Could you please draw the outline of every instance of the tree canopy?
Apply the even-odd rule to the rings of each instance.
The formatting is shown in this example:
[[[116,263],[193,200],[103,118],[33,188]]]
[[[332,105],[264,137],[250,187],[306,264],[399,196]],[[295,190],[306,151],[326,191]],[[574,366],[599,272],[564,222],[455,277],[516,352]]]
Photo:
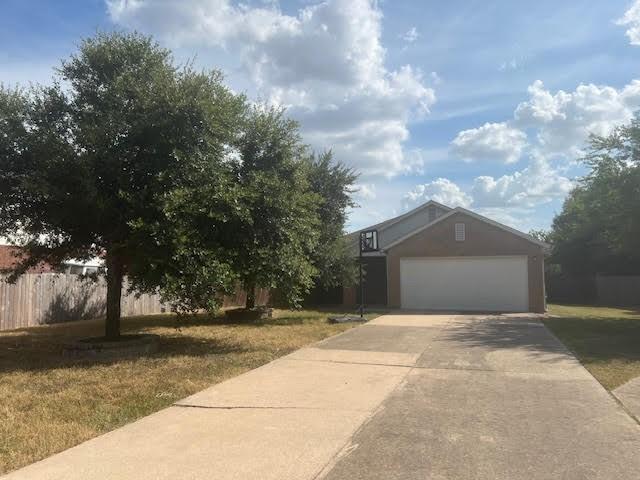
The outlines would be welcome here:
[[[318,272],[316,283],[321,289],[354,284],[356,271],[356,265],[353,255],[344,235],[344,227],[347,217],[348,209],[357,206],[351,197],[353,185],[358,177],[353,170],[333,160],[333,156],[330,151],[317,155],[310,155],[307,167],[311,190],[317,194],[317,212],[320,224],[318,242],[318,247],[311,253],[312,261]]]
[[[278,288],[289,304],[297,304],[303,295],[310,287],[317,272],[309,257],[310,253],[317,247],[319,223],[316,213],[317,196],[309,187],[309,182],[303,165],[306,149],[300,139],[297,124],[285,116],[283,110],[253,106],[247,112],[242,136],[237,146],[237,156],[231,160],[234,179],[238,183],[239,204],[243,214],[232,228],[235,239],[229,251],[232,265],[247,293],[247,308],[255,306],[255,287]]]
[[[220,72],[196,72],[188,66],[176,68],[169,51],[140,34],[101,34],[82,42],[79,52],[63,63],[53,86],[0,91],[0,173],[3,195],[0,201],[0,234],[20,235],[26,254],[14,275],[43,260],[55,265],[68,258],[85,259],[98,256],[105,257],[107,282],[107,337],[119,336],[121,278],[128,274],[134,286],[147,287],[159,283],[153,275],[161,266],[163,271],[179,248],[165,249],[168,243],[179,242],[182,232],[168,229],[167,217],[182,191],[196,185],[205,175],[213,186],[224,173],[224,158],[229,144],[233,143],[245,101],[224,87]],[[216,269],[215,277],[224,279],[229,276],[227,266],[208,262],[207,267]],[[226,191],[223,184],[216,197],[223,198]]]
[[[589,148],[584,160],[590,168],[590,173],[580,180],[565,202],[561,213],[554,219],[550,236],[553,246],[552,261],[561,265],[564,270],[573,273],[640,273],[640,252],[637,247],[640,236],[640,118],[635,118],[629,125],[619,126],[607,137],[591,136]]]
[[[125,275],[133,291],[159,291],[177,312],[217,308],[222,294],[231,292],[239,282],[247,288],[250,307],[255,287],[277,288],[289,305],[296,305],[317,279],[328,284],[349,270],[348,262],[338,269],[343,257],[342,232],[354,173],[325,154],[317,157],[301,142],[298,126],[282,110],[249,104],[244,96],[229,91],[219,71],[195,71],[189,64],[177,67],[170,53],[148,37],[138,34],[108,33],[82,41],[78,53],[63,62],[53,86],[0,90],[0,235],[17,238],[26,253],[10,278],[14,278],[42,260],[55,265],[69,258],[87,259],[99,256],[105,258],[107,285],[106,337],[119,336],[120,296]]]

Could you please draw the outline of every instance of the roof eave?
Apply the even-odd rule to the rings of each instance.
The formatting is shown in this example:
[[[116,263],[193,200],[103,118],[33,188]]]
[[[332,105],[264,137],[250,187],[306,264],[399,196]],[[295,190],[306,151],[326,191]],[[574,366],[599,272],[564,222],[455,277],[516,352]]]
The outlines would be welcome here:
[[[463,213],[484,222],[520,237],[543,248],[549,248],[547,243],[540,241],[529,235],[469,210],[462,207],[456,207],[432,222],[418,228],[391,243],[384,248],[385,252],[421,232],[435,225],[457,213]]]
[[[433,200],[430,200],[403,214],[371,226],[356,230],[356,231],[346,234],[346,236],[352,236],[364,231],[377,229],[376,230],[380,231],[384,230],[406,218],[432,205],[447,210],[447,214],[454,209]],[[357,242],[357,237],[353,239],[353,243]]]

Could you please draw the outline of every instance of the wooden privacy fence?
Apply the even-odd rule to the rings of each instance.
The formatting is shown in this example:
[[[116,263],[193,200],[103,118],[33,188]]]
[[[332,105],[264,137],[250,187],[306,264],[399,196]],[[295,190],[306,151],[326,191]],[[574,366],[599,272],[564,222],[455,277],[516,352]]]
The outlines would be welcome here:
[[[22,275],[15,284],[9,284],[0,277],[0,331],[40,325],[104,317],[106,313],[106,283],[103,278],[93,281],[74,274],[35,273]],[[154,314],[170,311],[170,306],[162,303],[159,295],[144,294],[139,296],[128,294],[125,280],[121,302],[122,316]],[[224,297],[222,307],[243,306],[247,295],[240,288],[233,295]],[[269,291],[265,289],[256,289],[256,305],[265,305],[269,300]]]
[[[106,282],[102,279],[94,281],[72,274],[63,274],[46,273],[42,274],[23,274],[14,285],[0,280],[0,330],[14,329],[39,325],[103,317],[106,313]],[[170,309],[161,302],[159,295],[144,294],[138,297],[132,294],[126,294],[126,284],[123,292],[121,306],[123,316],[139,315],[161,313]]]
[[[571,303],[580,303],[619,306],[640,305],[640,276],[606,275],[584,275],[548,274],[546,279],[548,298],[550,302]]]

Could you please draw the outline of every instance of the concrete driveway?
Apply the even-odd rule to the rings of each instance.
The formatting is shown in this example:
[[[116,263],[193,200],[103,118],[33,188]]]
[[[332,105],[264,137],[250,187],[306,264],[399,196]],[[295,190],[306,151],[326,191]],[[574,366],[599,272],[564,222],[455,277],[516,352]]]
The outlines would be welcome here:
[[[640,478],[640,427],[534,316],[440,315],[401,314],[385,316],[201,392],[151,416],[8,475],[6,479],[281,479],[466,479],[568,479],[611,480]]]

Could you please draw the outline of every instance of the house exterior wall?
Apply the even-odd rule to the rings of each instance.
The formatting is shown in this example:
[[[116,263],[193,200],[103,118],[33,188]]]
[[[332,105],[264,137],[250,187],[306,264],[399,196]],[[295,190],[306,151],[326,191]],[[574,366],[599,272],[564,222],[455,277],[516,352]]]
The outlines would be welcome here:
[[[400,257],[441,257],[525,255],[528,257],[528,281],[529,311],[541,313],[545,311],[545,300],[543,266],[543,252],[542,247],[516,235],[477,219],[462,212],[458,212],[446,219],[392,247],[387,251],[388,305],[393,308],[399,308],[401,303],[400,280]],[[465,223],[466,239],[461,242],[455,241],[454,230],[455,223]]]
[[[15,257],[21,255],[22,250],[20,247],[5,245],[0,245],[0,270],[9,270],[15,267],[20,259]],[[28,269],[27,273],[49,273],[54,271],[53,267],[46,263],[42,262],[37,265]]]
[[[421,209],[403,218],[399,221],[387,227],[380,227],[377,229],[378,233],[378,242],[380,249],[403,237],[434,220],[430,216],[431,207],[433,207],[436,219],[449,211],[435,205],[431,205]],[[351,251],[353,256],[359,256],[357,236],[353,242]]]
[[[429,223],[434,220],[429,218],[429,207],[417,211],[416,213],[415,213],[383,230],[379,231],[379,237],[378,239],[380,247],[383,248],[393,242],[407,235],[413,231]],[[447,213],[447,211],[437,206],[433,206],[436,214],[435,219]]]

